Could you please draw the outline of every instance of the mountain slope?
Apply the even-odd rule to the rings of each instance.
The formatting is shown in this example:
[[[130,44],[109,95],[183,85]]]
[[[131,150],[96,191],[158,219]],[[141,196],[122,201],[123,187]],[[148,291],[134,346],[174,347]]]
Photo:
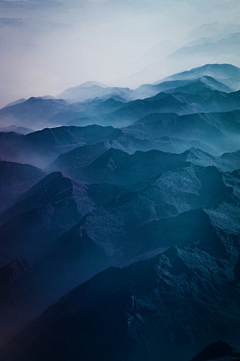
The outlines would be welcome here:
[[[238,150],[240,145],[238,134],[240,128],[239,115],[239,111],[234,112],[222,113],[200,113],[183,115],[171,114],[153,114],[146,116],[127,128],[126,131],[133,135],[148,139],[154,139],[158,141],[164,137],[169,137],[169,144],[172,138],[172,143],[176,142],[176,146],[182,142],[182,146],[184,146],[184,142],[187,142],[185,147],[189,149],[189,141],[195,147],[214,155],[219,155],[224,151],[231,151]]]
[[[175,80],[174,76],[169,77],[170,81],[163,81],[159,83],[142,85],[134,91],[134,96],[137,98],[144,98],[148,97],[153,96],[160,92],[174,92],[176,91],[181,92],[188,90],[184,87],[188,87],[189,91],[193,92],[197,92],[200,90],[195,86],[194,88],[193,86],[196,82],[199,87],[202,87],[202,91],[208,89],[203,87],[204,84],[212,89],[213,89],[225,92],[230,92],[234,90],[209,76],[205,75],[198,78],[186,79],[180,79]]]
[[[86,95],[96,89],[110,94],[80,103],[71,103],[63,100],[31,98],[27,101],[2,109],[0,113],[10,123],[12,115],[19,124],[25,120],[33,124],[93,124],[88,126],[64,126],[48,128],[25,135],[13,133],[0,133],[0,165],[3,186],[2,193],[9,201],[8,208],[0,213],[0,311],[1,315],[0,332],[0,358],[4,361],[128,361],[189,360],[211,343],[221,340],[239,349],[240,313],[239,301],[240,259],[240,172],[239,168],[240,130],[240,91],[232,91],[238,82],[240,69],[227,65],[210,65],[174,76],[156,85],[146,85],[130,93],[125,89],[114,90],[98,84],[89,83],[81,85],[81,92]],[[46,172],[54,172],[47,175],[33,166],[9,163],[10,159],[43,167]],[[139,92],[144,99],[122,100],[120,92],[133,96]],[[18,332],[22,333],[7,346],[6,342]],[[204,43],[201,39],[190,46],[199,46]]]
[[[72,194],[68,186],[75,183],[71,180],[63,178],[64,191],[59,192],[63,179],[59,173],[50,175],[31,190],[22,201],[3,215],[12,218],[1,227],[2,238],[11,241],[0,247],[11,255],[15,251],[13,259],[30,256],[31,247],[39,240],[30,236],[31,229],[40,229],[38,236],[41,240],[41,244],[34,248],[36,260],[35,265],[22,277],[11,286],[11,299],[2,291],[2,298],[7,297],[2,310],[6,317],[11,334],[28,320],[32,320],[50,304],[77,285],[110,265],[116,265],[131,258],[156,249],[173,245],[183,246],[191,244],[217,257],[229,258],[229,251],[225,244],[225,238],[232,242],[232,235],[227,236],[211,225],[210,217],[200,207],[212,210],[231,196],[232,189],[224,185],[222,175],[213,167],[204,168],[187,163],[181,168],[181,163],[177,163],[176,168],[169,170],[157,177],[128,186],[102,185],[82,185],[77,192]],[[55,202],[51,206],[55,213],[51,218],[35,222],[30,229],[24,220],[29,212],[35,214],[36,203],[39,207],[38,213],[42,214],[45,206],[49,207],[50,201]],[[74,211],[68,212],[70,201],[75,203],[87,213],[80,222],[54,241],[50,236],[56,236],[72,223],[79,214]],[[16,299],[18,300],[18,309],[25,321],[15,315]],[[44,182],[45,184],[50,177],[58,182],[50,182],[51,187],[39,186]],[[221,221],[221,214],[213,216]],[[10,247],[15,241],[14,250]],[[9,318],[13,319],[11,327]],[[56,225],[61,223],[61,228]],[[20,218],[21,222],[15,222]],[[97,210],[92,208],[98,206]],[[210,248],[208,242],[212,244]]]
[[[0,211],[2,211],[8,206],[16,200],[19,196],[45,176],[44,172],[39,169],[27,164],[22,164],[4,161],[0,161]]]
[[[170,170],[176,167],[181,167],[185,161],[185,154],[180,155],[162,152],[154,150],[147,152],[142,152],[138,151],[130,155],[118,149],[111,148],[85,168],[82,170],[78,168],[75,172],[75,176],[90,183],[94,183],[127,184],[134,183],[147,178],[150,178],[159,174],[164,171]]]
[[[110,134],[114,131],[114,127],[103,127],[96,125],[90,125],[92,126],[80,127],[73,127],[75,126],[64,127],[48,128],[25,135],[25,136],[13,133],[0,133],[0,155],[2,159],[12,161],[25,162],[42,167],[46,167],[50,163],[60,154],[71,150],[87,143],[87,142],[96,143],[109,138]]]
[[[187,360],[208,342],[213,342],[217,339],[222,339],[234,345],[239,345],[239,306],[238,302],[239,294],[239,285],[232,272],[230,261],[218,261],[205,253],[191,248],[179,249],[172,247],[155,255],[150,255],[141,259],[131,262],[123,268],[110,268],[79,287],[63,298],[53,307],[49,309],[17,339],[12,343],[9,350],[2,357],[2,361],[23,361],[33,359],[37,361],[55,361],[83,359],[90,360],[147,360],[156,361],[162,358],[166,361],[170,361],[174,359]],[[229,306],[226,313],[226,302]]]
[[[71,180],[60,173],[52,173],[35,185],[32,189],[25,193],[22,200],[21,200],[5,212],[1,214],[0,236],[1,254],[7,263],[11,262],[16,259],[31,257],[38,258],[46,248],[50,246],[54,239],[66,231],[79,221],[86,211],[87,206],[84,202],[89,204],[88,210],[92,208],[91,200],[84,194],[84,186],[79,190]]]
[[[226,343],[221,341],[219,341],[208,346],[190,361],[194,361],[216,360],[216,359],[220,361],[223,360],[228,361],[237,360],[237,357],[240,357],[240,354],[236,354],[232,348]]]
[[[83,84],[79,86],[70,88],[58,95],[58,98],[68,100],[70,100],[74,102],[83,102],[90,99],[99,98],[105,98],[105,99],[114,97],[118,97],[124,99],[122,100],[127,100],[131,99],[131,97],[132,91],[128,88],[107,87],[100,84],[88,83],[87,85]]]
[[[71,151],[60,155],[53,164],[49,167],[51,170],[55,170],[62,171],[70,175],[74,175],[77,168],[83,168],[87,166],[92,163],[95,159],[99,157],[108,150],[104,142],[92,145],[88,145],[82,146]]]
[[[205,76],[209,76],[231,88],[232,86],[235,90],[239,90],[240,86],[240,69],[237,67],[230,64],[206,64],[205,66],[199,67],[170,76],[164,79],[163,81],[190,80],[196,79]],[[161,82],[156,82],[159,83]]]

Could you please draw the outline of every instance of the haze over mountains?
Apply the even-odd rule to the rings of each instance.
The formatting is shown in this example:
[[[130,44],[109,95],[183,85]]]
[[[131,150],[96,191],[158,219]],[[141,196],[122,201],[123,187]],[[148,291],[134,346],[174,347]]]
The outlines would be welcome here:
[[[45,94],[56,96],[66,89],[82,84],[89,85],[88,81],[93,79],[96,86],[105,84],[109,87],[120,87],[133,89],[143,84],[151,83],[166,76],[209,63],[230,63],[240,67],[238,44],[239,29],[238,4],[237,0],[210,0],[206,2],[181,0],[181,2],[174,0],[169,1],[145,0],[138,1],[134,0],[124,1],[118,4],[115,0],[86,0],[79,2],[72,0],[62,0],[45,3],[19,1],[13,3],[9,1],[2,2],[0,10],[1,62],[0,107],[20,99],[38,96]]]
[[[227,23],[216,21],[203,24],[189,32],[185,38],[171,46],[170,42],[164,43],[160,43],[148,51],[147,53],[152,55],[147,59],[151,60],[144,68],[132,75],[118,80],[113,84],[133,86],[139,85],[144,82],[154,82],[157,74],[161,74],[162,77],[170,74],[174,68],[176,72],[183,71],[186,66],[190,69],[194,67],[198,67],[208,63],[220,63],[224,62],[233,64],[239,66],[239,42],[240,26],[237,18]],[[165,47],[171,49],[163,56]]]
[[[155,81],[155,84],[143,84],[135,89],[113,87],[89,82],[63,92],[60,98],[32,97],[0,109],[0,118],[3,129],[0,133],[0,281],[0,309],[1,313],[0,336],[0,356],[2,361],[98,361],[102,360],[131,361],[207,360],[207,357],[227,357],[227,361],[237,359],[240,348],[240,305],[239,301],[240,263],[240,89],[240,69],[230,64],[208,64]]]

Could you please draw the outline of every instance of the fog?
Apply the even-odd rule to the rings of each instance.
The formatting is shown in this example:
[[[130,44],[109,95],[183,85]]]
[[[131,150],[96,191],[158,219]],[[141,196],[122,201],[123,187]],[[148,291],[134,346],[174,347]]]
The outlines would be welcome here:
[[[19,98],[45,95],[50,94],[56,96],[67,88],[78,85],[89,80],[98,81],[108,85],[113,85],[135,87],[144,82],[153,82],[167,75],[193,67],[202,65],[206,62],[230,62],[240,66],[239,57],[230,51],[226,54],[210,54],[208,58],[204,53],[193,54],[192,58],[181,56],[171,56],[176,50],[184,46],[190,41],[204,37],[227,36],[222,30],[232,24],[240,24],[240,19],[236,18],[237,11],[240,7],[238,0],[111,0],[107,1],[95,0],[68,0],[62,1],[19,0],[15,1],[0,1],[0,59],[1,63],[0,74],[1,81],[0,88],[0,107]],[[196,29],[204,24],[212,24],[207,26]],[[214,23],[219,22],[219,27]]]

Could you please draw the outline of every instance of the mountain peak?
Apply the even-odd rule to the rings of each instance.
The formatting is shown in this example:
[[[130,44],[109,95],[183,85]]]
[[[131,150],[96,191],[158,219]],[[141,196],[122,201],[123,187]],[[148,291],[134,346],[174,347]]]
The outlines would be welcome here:
[[[160,81],[155,82],[156,85],[161,83],[165,81],[176,80],[193,79],[204,76],[210,76],[216,80],[221,79],[226,79],[224,78],[230,79],[236,77],[236,76],[240,78],[240,68],[237,67],[233,65],[225,63],[222,64],[216,63],[212,64],[206,64],[200,67],[193,68],[189,70],[169,76]]]
[[[212,344],[208,346],[190,361],[196,361],[215,360],[219,358],[220,356],[221,358],[223,357],[232,355],[234,352],[232,348],[226,343],[222,341],[218,341],[218,342]]]
[[[84,87],[86,88],[94,86],[98,86],[104,88],[108,87],[104,84],[99,82],[93,81],[88,81],[86,82],[85,82],[79,85],[78,87]]]

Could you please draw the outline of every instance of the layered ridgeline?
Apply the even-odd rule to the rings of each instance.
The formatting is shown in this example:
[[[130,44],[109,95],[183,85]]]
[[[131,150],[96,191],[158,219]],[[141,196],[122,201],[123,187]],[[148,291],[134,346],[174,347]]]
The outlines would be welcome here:
[[[50,98],[31,98],[6,107],[0,110],[0,121],[5,127],[14,125],[18,127],[26,127],[34,130],[61,125],[75,125],[80,126],[92,124],[107,125],[122,127],[153,113],[165,113],[192,114],[198,112],[223,112],[239,110],[239,98],[240,70],[232,65],[222,64],[208,65],[175,75],[153,84],[144,85],[134,90],[122,88],[110,88],[103,85],[89,85],[87,88],[84,84],[78,87],[67,90],[60,95],[60,99]],[[85,98],[81,97],[83,92]]]
[[[240,80],[240,70],[230,65],[214,65],[203,66],[136,89],[110,88],[98,83],[87,83],[60,94],[63,99],[43,98],[32,98],[20,101],[0,110],[0,117],[4,124],[4,131],[0,133],[0,199],[1,203],[0,224],[0,300],[1,322],[0,329],[1,361],[114,360],[186,361],[226,357],[230,360],[239,355],[231,348],[240,349],[240,292],[240,238],[240,93],[237,85]],[[22,127],[37,130],[19,132]]]

